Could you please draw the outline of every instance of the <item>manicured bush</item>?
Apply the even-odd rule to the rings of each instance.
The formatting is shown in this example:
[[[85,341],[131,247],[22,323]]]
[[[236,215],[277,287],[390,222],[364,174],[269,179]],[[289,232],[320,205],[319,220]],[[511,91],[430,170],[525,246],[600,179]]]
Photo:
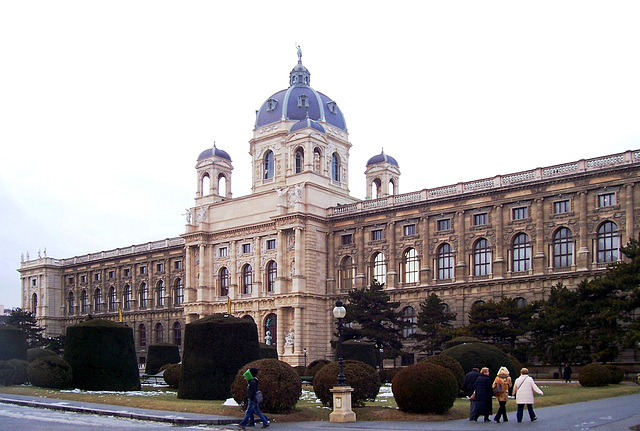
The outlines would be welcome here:
[[[355,360],[366,363],[374,368],[378,367],[378,359],[376,355],[377,350],[374,344],[360,340],[349,340],[342,343],[343,353],[343,360]],[[338,349],[335,349],[335,353],[334,358],[336,362],[338,359]]]
[[[120,323],[98,319],[92,319],[67,328],[64,359],[73,369],[73,386],[80,389],[89,390],[106,390],[117,391],[140,390],[139,373],[138,369],[132,329]]]
[[[7,361],[0,361],[0,385],[6,386],[23,384],[29,382],[27,371],[28,361],[17,359],[12,359]]]
[[[276,346],[272,345],[268,345],[265,343],[259,343],[259,350],[260,348],[259,355],[260,359],[272,358],[273,359],[278,359],[278,355]]]
[[[259,382],[259,388],[263,394],[264,400],[260,406],[262,411],[270,413],[287,413],[293,410],[302,392],[302,383],[300,378],[291,366],[284,362],[276,359],[267,358],[251,362],[241,367],[237,372],[231,387],[231,393],[236,402],[241,405],[246,405],[247,399],[247,382],[243,375],[249,368],[256,368],[258,371],[257,377]]]
[[[383,383],[391,383],[396,374],[403,368],[382,368],[384,369],[379,371],[379,376],[382,384]]]
[[[57,356],[45,356],[30,362],[27,369],[29,380],[32,385],[46,388],[63,389],[72,386],[73,377],[72,367],[64,360]]]
[[[179,388],[180,378],[181,374],[182,366],[181,364],[170,364],[163,367],[163,377],[168,386],[175,389]]]
[[[478,343],[482,342],[478,339],[473,337],[467,336],[459,336],[461,337],[452,338],[454,339],[445,342],[444,344],[444,348],[447,349],[458,345],[470,343]]]
[[[330,363],[330,361],[323,359],[319,359],[311,362],[307,367],[308,376],[310,376],[314,377],[318,371],[326,365]]]
[[[596,363],[591,363],[581,368],[579,373],[578,380],[581,386],[592,387],[607,386],[611,380],[611,374],[607,366]]]
[[[416,413],[433,413],[442,414],[449,410],[453,405],[458,393],[458,384],[453,373],[444,367],[439,365],[427,362],[421,362],[398,371],[392,382],[392,389],[396,403],[402,411]]]
[[[162,344],[151,345],[149,346],[147,356],[145,374],[152,375],[159,373],[162,366],[169,364],[176,364],[180,362],[179,346],[167,343],[160,343]]]
[[[33,362],[33,361],[42,357],[49,356],[58,356],[53,350],[41,348],[31,348],[27,350],[27,361],[29,362]]]
[[[463,368],[465,374],[471,371],[474,365],[478,365],[481,367],[489,367],[491,381],[494,380],[501,365],[507,367],[513,380],[519,375],[520,369],[515,366],[512,361],[506,354],[496,347],[489,344],[474,342],[475,343],[460,344],[445,350],[441,354],[450,356],[457,360]]]
[[[0,324],[0,361],[15,359],[27,360],[27,351],[26,336],[25,332],[14,326],[5,324]]]
[[[306,366],[296,366],[294,367],[293,367],[295,372],[300,376],[308,376],[307,371],[308,373],[308,370]]]
[[[464,383],[465,373],[462,367],[458,361],[451,356],[439,354],[441,355],[438,355],[426,357],[420,360],[420,362],[426,362],[436,364],[442,366],[452,372],[458,384],[458,390],[460,391]]]
[[[178,398],[191,399],[227,400],[231,395],[231,385],[238,370],[246,364],[259,359],[259,349],[257,327],[252,320],[238,318],[230,315],[214,314],[201,319],[197,320],[186,325],[185,332],[181,379],[178,392]]]
[[[357,407],[364,406],[367,400],[375,400],[381,386],[380,377],[374,368],[369,365],[359,361],[350,360],[346,360],[343,367],[347,385],[353,388],[352,397],[352,406]],[[318,399],[326,406],[333,406],[333,395],[329,390],[336,386],[339,372],[339,364],[336,362],[332,362],[320,369],[316,374],[313,380],[313,389]]]
[[[607,367],[611,375],[611,378],[609,382],[611,384],[618,384],[622,382],[624,378],[624,371],[620,368],[614,365],[608,363]]]

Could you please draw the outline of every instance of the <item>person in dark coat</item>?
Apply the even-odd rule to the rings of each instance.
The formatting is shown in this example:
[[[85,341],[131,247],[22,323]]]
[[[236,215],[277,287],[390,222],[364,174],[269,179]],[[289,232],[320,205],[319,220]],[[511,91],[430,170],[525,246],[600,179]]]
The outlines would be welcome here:
[[[481,375],[479,371],[480,367],[474,365],[473,370],[466,374],[464,382],[462,389],[466,391],[468,397],[470,397],[473,393],[475,389],[475,383],[476,379]]]
[[[258,370],[255,368],[250,368],[244,375],[248,382],[247,393],[247,397],[248,401],[245,416],[242,421],[238,425],[238,427],[244,430],[248,426],[253,426],[253,417],[254,413],[258,415],[262,421],[262,427],[266,428],[270,426],[268,419],[260,412],[259,404],[256,398],[256,394],[259,389],[259,383],[257,378]]]
[[[569,364],[566,364],[563,371],[563,376],[565,380],[566,383],[571,383],[571,378],[572,370]]]
[[[471,401],[475,405],[471,414],[470,420],[477,421],[478,417],[482,415],[485,422],[489,422],[492,420],[488,417],[492,414],[492,400],[493,394],[492,387],[492,383],[489,377],[489,369],[485,367],[480,370],[480,375],[475,382],[475,401]]]

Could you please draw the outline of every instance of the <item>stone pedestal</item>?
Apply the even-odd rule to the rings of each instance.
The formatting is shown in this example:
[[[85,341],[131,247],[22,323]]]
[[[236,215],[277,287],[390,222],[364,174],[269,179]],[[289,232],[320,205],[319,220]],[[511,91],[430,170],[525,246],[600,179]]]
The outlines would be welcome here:
[[[353,392],[352,388],[348,386],[337,386],[330,390],[333,394],[333,411],[330,415],[330,422],[343,423],[352,422],[356,422],[356,414],[352,411],[351,392]]]

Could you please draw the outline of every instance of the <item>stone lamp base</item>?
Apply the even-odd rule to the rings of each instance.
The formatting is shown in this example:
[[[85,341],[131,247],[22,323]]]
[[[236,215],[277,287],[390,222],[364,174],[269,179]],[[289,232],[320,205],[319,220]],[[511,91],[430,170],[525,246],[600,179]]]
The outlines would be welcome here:
[[[353,388],[346,386],[336,386],[330,390],[333,394],[333,411],[330,415],[330,422],[343,423],[352,422],[356,422],[356,415],[352,410],[351,393],[353,392]]]

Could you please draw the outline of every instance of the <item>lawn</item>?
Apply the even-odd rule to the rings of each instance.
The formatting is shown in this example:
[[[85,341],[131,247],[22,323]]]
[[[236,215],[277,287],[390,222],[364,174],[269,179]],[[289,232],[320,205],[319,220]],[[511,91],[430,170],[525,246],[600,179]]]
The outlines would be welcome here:
[[[151,409],[242,417],[241,407],[225,405],[223,401],[184,400],[177,398],[175,390],[155,387],[146,387],[140,392],[105,392],[63,391],[27,386],[0,387],[0,394],[15,394],[135,407]],[[462,398],[457,399],[450,411],[443,415],[427,414],[409,414],[398,410],[389,386],[384,386],[375,402],[368,402],[364,408],[354,408],[358,421],[386,420],[393,421],[438,421],[468,418],[469,400]],[[613,385],[596,388],[585,388],[576,383],[571,384],[539,382],[539,386],[544,392],[545,396],[536,396],[536,407],[544,407],[640,393],[640,386],[627,384]],[[314,421],[328,420],[331,410],[318,402],[310,385],[303,385],[303,393],[294,411],[289,414],[268,415],[281,422]],[[507,405],[507,411],[510,415],[516,410],[515,400],[510,399]],[[494,399],[494,414],[498,406]]]

